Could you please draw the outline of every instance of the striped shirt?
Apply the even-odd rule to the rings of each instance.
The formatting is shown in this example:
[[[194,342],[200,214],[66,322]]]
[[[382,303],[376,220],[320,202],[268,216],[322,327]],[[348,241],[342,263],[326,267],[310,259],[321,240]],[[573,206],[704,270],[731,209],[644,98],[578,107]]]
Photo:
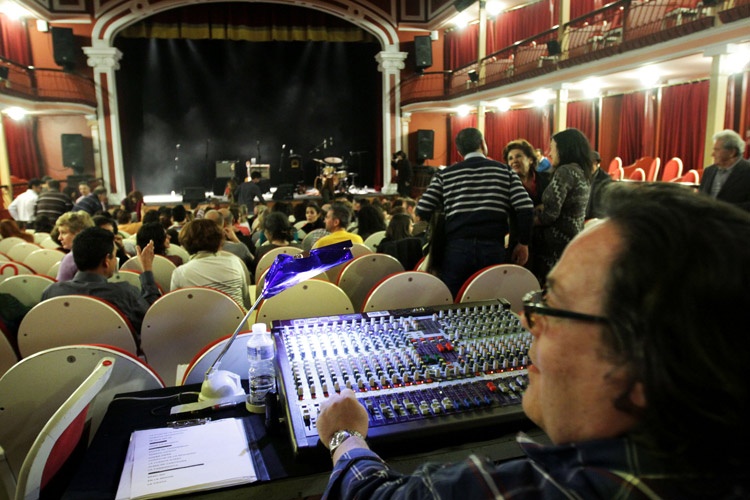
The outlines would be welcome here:
[[[464,462],[452,464],[426,463],[409,476],[392,470],[372,451],[361,448],[344,453],[336,463],[323,498],[338,499],[446,499],[457,498],[469,500],[494,499],[630,499],[719,498],[732,499],[749,498],[748,478],[690,475],[677,471],[666,461],[662,461],[625,438],[607,439],[564,445],[540,445],[522,434],[516,439],[527,457],[498,464],[471,454]]]
[[[508,231],[508,214],[512,211],[516,212],[519,224],[519,241],[523,244],[528,244],[530,239],[533,213],[533,204],[521,181],[509,166],[477,154],[468,154],[465,159],[435,174],[429,186],[420,199],[415,211],[424,220],[428,220],[434,211],[442,209],[445,214],[447,239],[473,238],[488,240],[501,240]]]
[[[171,277],[171,290],[187,287],[204,286],[219,290],[229,295],[240,305],[247,309],[250,305],[249,298],[248,284],[243,263],[238,257],[227,253],[198,252],[190,258],[188,262],[176,268]]]

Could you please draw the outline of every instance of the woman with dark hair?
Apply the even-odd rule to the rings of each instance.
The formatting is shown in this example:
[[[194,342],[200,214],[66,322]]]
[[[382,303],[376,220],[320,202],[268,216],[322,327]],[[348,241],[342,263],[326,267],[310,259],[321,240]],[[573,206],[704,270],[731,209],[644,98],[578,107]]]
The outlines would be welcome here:
[[[307,223],[299,229],[303,231],[307,234],[316,229],[325,229],[325,223],[322,210],[314,201],[307,204],[305,211],[305,216]]]
[[[144,204],[143,195],[140,191],[134,190],[127,194],[126,198],[121,201],[120,207],[129,213],[135,214],[134,222],[141,221],[142,215],[142,211]]]
[[[550,183],[542,196],[542,204],[535,208],[534,229],[538,236],[534,273],[541,283],[544,283],[547,274],[559,259],[564,249],[574,236],[583,229],[585,212],[590,190],[592,170],[592,159],[591,148],[588,140],[580,130],[570,128],[553,135],[550,144],[550,157],[554,169]]]
[[[542,196],[550,181],[550,172],[540,172],[536,171],[538,161],[533,147],[526,139],[517,139],[508,143],[503,150],[503,156],[506,162],[520,178],[535,207],[542,205]],[[514,211],[509,212],[509,236],[506,254],[507,261],[511,262],[513,250],[518,243],[518,225]],[[533,233],[531,242],[529,246],[529,258],[524,266],[533,271],[536,267],[534,250],[535,244],[535,235],[538,239],[538,231]]]
[[[385,217],[383,211],[378,208],[371,205],[363,205],[359,210],[357,226],[357,234],[364,240],[375,232],[386,230],[386,226]]]
[[[34,239],[33,235],[22,230],[18,226],[14,220],[10,219],[3,219],[0,223],[0,234],[2,238],[17,237],[22,239],[27,242],[34,243]]]
[[[142,225],[138,231],[136,237],[136,242],[139,247],[144,248],[150,241],[154,241],[154,254],[164,256],[178,266],[182,265],[183,261],[181,257],[177,255],[167,255],[167,249],[170,245],[170,237],[159,222],[153,222]]]
[[[256,249],[255,259],[257,263],[266,253],[275,248],[290,246],[301,248],[299,244],[294,242],[293,233],[293,229],[289,222],[287,216],[280,212],[271,212],[264,217],[263,222],[263,230],[267,243],[260,246]]]
[[[406,270],[413,270],[423,255],[423,239],[412,236],[413,221],[411,216],[406,213],[397,213],[391,217],[386,230],[386,236],[379,244],[377,248],[378,252],[390,255],[398,259]]]

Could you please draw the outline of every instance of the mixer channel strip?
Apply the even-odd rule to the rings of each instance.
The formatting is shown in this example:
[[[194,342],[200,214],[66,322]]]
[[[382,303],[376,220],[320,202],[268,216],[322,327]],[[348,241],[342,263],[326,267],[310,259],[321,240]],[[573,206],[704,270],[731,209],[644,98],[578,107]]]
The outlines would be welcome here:
[[[278,353],[280,385],[286,419],[296,453],[318,446],[318,437],[315,424],[321,402],[331,394],[346,388],[353,389],[368,413],[370,429],[367,439],[384,442],[426,437],[455,430],[476,429],[524,419],[520,403],[527,379],[528,350],[532,339],[504,300],[329,317],[274,321],[273,328]]]

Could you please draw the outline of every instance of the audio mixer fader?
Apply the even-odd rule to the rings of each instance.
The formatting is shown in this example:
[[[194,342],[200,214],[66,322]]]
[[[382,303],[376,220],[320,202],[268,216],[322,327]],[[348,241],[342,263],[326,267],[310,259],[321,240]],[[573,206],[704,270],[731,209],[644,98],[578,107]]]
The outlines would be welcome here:
[[[525,422],[520,403],[527,379],[528,350],[532,338],[504,300],[471,303],[293,320],[273,321],[273,331],[277,345],[282,403],[295,452],[302,453],[319,444],[315,423],[321,402],[331,394],[350,387],[368,412],[370,429],[367,439],[384,444],[437,437],[454,431],[491,429],[503,423]]]

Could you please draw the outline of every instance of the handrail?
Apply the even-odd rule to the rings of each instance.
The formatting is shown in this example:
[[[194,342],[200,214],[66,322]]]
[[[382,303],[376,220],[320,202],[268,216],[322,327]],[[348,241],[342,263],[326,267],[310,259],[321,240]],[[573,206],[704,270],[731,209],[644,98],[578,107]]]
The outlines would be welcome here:
[[[93,106],[97,105],[94,80],[90,77],[52,68],[38,68],[21,65],[4,57],[0,56],[0,66],[8,67],[8,76],[0,82],[0,93],[38,101],[64,101]]]

